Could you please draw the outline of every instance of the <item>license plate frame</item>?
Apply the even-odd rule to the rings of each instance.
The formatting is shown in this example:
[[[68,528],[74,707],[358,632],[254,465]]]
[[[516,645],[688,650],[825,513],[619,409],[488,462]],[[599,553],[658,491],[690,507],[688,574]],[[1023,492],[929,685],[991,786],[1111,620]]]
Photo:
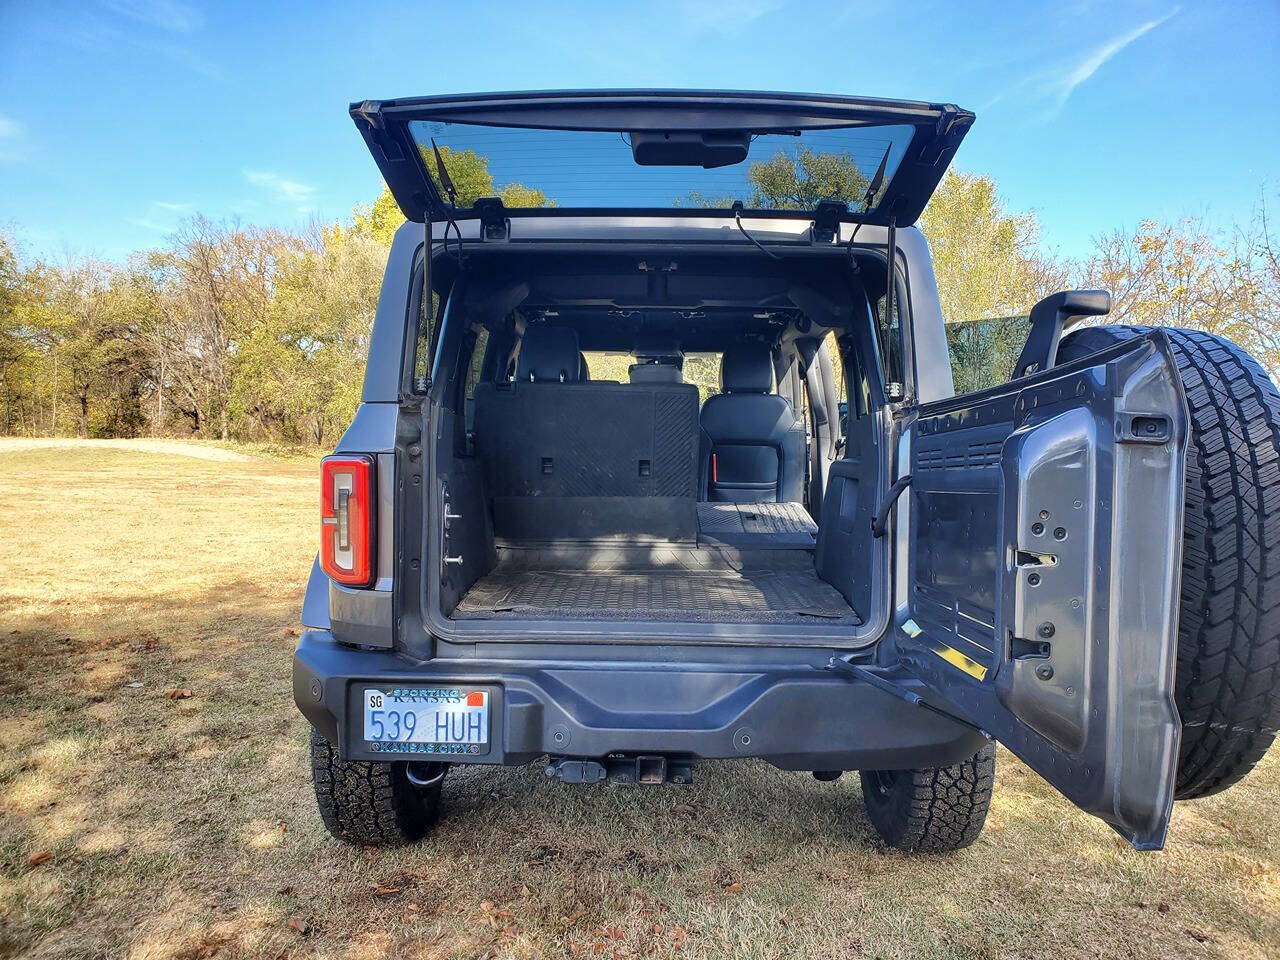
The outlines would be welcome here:
[[[405,758],[423,756],[464,761],[489,757],[495,737],[495,704],[499,703],[499,688],[483,684],[421,684],[407,685],[368,683],[359,685],[353,693],[353,718],[359,724],[357,738],[368,753]],[[445,729],[463,736],[453,739],[430,738],[429,731],[439,731],[442,716]],[[380,723],[371,723],[373,711],[381,711]],[[381,696],[382,703],[371,706],[372,698]],[[408,715],[413,716],[411,729],[406,732]],[[474,739],[477,726],[476,716],[481,736],[478,741]],[[479,706],[473,702],[478,698],[484,701]]]

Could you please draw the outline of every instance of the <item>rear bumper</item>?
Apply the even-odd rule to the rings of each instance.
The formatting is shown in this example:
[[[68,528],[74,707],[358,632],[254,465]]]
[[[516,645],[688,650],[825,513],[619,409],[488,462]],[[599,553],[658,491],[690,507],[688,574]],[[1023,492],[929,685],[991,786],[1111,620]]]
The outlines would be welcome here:
[[[293,658],[294,699],[302,713],[347,759],[384,760],[387,756],[369,751],[363,740],[354,686],[368,682],[401,686],[490,685],[498,688],[493,699],[492,748],[487,755],[465,758],[468,763],[519,765],[545,755],[599,758],[615,753],[709,758],[758,757],[787,770],[896,769],[947,765],[973,755],[985,742],[977,732],[864,683],[802,664],[745,669],[741,664],[550,661],[411,660],[389,651],[353,649],[336,643],[327,631],[304,632]]]

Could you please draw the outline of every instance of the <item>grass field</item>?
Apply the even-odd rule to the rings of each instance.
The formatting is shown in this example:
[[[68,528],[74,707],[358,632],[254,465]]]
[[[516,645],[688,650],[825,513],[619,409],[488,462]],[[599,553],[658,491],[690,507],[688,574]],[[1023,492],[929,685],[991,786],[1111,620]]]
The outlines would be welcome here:
[[[432,839],[397,852],[355,849],[329,839],[315,811],[306,768],[307,728],[290,701],[289,658],[316,531],[316,472],[312,464],[216,455],[206,447],[63,444],[38,446],[0,440],[0,830],[0,955],[40,957],[777,957],[1276,957],[1280,952],[1280,759],[1274,752],[1244,784],[1217,798],[1178,806],[1166,852],[1137,855],[1099,823],[1076,812],[1006,752],[1001,755],[996,796],[985,834],[971,849],[949,857],[908,857],[880,849],[861,809],[856,776],[828,784],[759,764],[705,763],[690,790],[570,786],[548,782],[539,768],[461,770],[444,784],[445,815]]]

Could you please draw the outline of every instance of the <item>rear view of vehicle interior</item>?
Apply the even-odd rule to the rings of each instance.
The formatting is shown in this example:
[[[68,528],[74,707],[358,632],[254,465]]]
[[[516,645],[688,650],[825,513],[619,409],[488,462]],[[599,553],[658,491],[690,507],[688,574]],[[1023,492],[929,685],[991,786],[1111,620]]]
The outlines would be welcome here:
[[[593,635],[705,637],[722,642],[848,643],[872,628],[887,589],[887,561],[871,527],[884,472],[881,366],[897,356],[881,356],[876,308],[886,283],[880,254],[765,258],[757,252],[729,256],[557,255],[471,249],[463,266],[451,257],[437,259],[432,271],[441,319],[418,344],[434,358],[437,426],[432,497],[423,514],[435,557],[425,588],[434,630],[446,636],[491,635],[505,624],[552,639]]]

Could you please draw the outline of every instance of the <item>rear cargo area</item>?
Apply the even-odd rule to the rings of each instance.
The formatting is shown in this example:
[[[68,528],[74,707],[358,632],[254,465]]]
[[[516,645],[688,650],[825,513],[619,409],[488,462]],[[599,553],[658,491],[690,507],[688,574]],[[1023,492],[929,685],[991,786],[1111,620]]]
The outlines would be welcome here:
[[[600,635],[701,638],[714,642],[849,643],[874,633],[883,590],[883,544],[871,538],[870,519],[881,472],[873,417],[853,417],[843,448],[836,449],[837,409],[825,331],[805,322],[796,310],[759,310],[755,301],[769,293],[719,276],[696,280],[710,297],[742,296],[752,304],[709,317],[688,317],[667,311],[606,315],[593,306],[575,310],[565,302],[600,288],[615,295],[649,270],[621,260],[604,263],[617,274],[598,281],[589,272],[563,277],[533,270],[533,280],[472,286],[456,310],[470,325],[442,349],[456,352],[436,425],[434,496],[426,511],[438,541],[435,634],[451,638],[518,637],[521,622],[538,638],[582,638],[587,623],[599,625]],[[594,351],[621,351],[625,365],[606,365]],[[799,296],[786,275],[763,281]],[[719,376],[711,385],[698,365],[714,362]],[[694,279],[687,265],[679,271],[686,283]]]

